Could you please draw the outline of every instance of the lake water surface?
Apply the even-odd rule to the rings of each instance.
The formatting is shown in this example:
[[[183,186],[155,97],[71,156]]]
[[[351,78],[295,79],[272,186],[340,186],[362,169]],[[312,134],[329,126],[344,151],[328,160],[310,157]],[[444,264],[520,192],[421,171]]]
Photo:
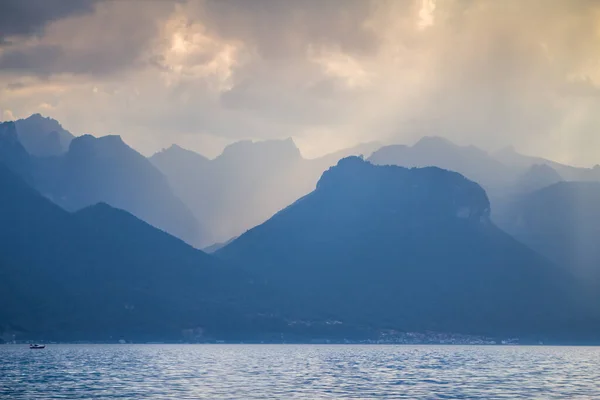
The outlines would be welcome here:
[[[583,399],[600,398],[600,348],[586,347],[452,346],[258,345],[50,345],[44,350],[30,350],[24,345],[0,345],[0,398],[13,399],[317,399],[504,399],[527,398],[547,399],[556,398]]]

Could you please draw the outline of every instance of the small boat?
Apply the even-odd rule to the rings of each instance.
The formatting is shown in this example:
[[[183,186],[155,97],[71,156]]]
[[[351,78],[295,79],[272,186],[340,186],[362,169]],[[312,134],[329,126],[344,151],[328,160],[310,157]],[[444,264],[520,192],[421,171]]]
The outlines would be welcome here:
[[[44,349],[45,347],[45,345],[34,344],[30,344],[29,348],[32,349]]]

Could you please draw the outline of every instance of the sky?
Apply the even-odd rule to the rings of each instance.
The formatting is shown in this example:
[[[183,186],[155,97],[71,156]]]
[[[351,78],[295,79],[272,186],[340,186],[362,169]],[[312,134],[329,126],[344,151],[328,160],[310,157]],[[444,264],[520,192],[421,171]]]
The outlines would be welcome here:
[[[57,119],[74,134],[120,134],[126,142],[146,155],[175,143],[213,157],[227,144],[242,139],[260,140],[292,137],[306,156],[313,157],[362,142],[412,143],[424,135],[442,136],[461,144],[473,144],[492,151],[513,144],[519,151],[587,167],[600,162],[600,0],[348,0],[3,0],[0,4],[0,121],[21,118],[37,112]]]

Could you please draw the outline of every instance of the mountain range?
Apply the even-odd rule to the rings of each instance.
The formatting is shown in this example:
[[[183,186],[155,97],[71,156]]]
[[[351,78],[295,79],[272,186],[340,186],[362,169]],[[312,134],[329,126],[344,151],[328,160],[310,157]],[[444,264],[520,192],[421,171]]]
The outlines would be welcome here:
[[[600,294],[600,256],[594,243],[600,214],[600,168],[578,168],[535,157],[524,156],[509,148],[492,154],[472,146],[459,146],[443,138],[427,137],[411,146],[370,143],[314,159],[305,159],[291,139],[230,144],[217,158],[211,159],[175,145],[146,159],[116,136],[73,136],[54,120],[35,115],[27,119],[0,123],[0,333],[3,338],[114,340],[118,338],[192,340],[221,337],[246,339],[331,337],[374,336],[381,330],[453,332],[496,336],[509,335],[562,341],[597,340]],[[206,246],[211,255],[196,249]]]
[[[150,160],[169,180],[175,192],[193,212],[197,220],[201,221],[205,229],[203,239],[200,244],[204,246],[227,241],[266,220],[278,211],[297,199],[313,190],[322,172],[345,156],[356,154],[370,154],[380,144],[368,143],[314,159],[304,159],[292,139],[259,142],[243,141],[227,146],[219,156],[211,160],[199,154],[174,145],[153,155]]]
[[[151,226],[128,213],[100,203],[70,214],[35,191],[6,167],[0,165],[0,184],[4,190],[0,202],[0,332],[7,336],[61,340],[140,338],[180,339],[187,331],[194,334],[250,335],[265,304],[277,304],[270,297],[270,292],[241,270],[220,261]]]
[[[489,219],[490,205],[485,192],[480,186],[457,173],[431,167],[410,169],[393,166],[375,166],[357,157],[344,159],[323,174],[315,190],[257,227],[250,230],[216,253],[225,259],[240,262],[254,272],[258,272],[271,284],[306,303],[314,304],[343,320],[375,326],[393,326],[415,331],[467,331],[480,334],[539,334],[543,332],[558,332],[573,315],[573,283],[568,274],[495,226]]]
[[[37,156],[55,156],[63,154],[68,150],[70,142],[74,139],[74,135],[65,129],[55,120],[51,118],[41,116],[40,114],[34,114],[27,118],[16,120],[15,124],[18,135],[20,141],[28,153]]]
[[[530,247],[571,271],[587,285],[593,284],[597,292],[600,287],[600,247],[597,243],[600,232],[600,182],[559,182],[532,192],[519,199],[508,208],[502,221],[503,228]]]
[[[28,152],[22,144],[18,134],[20,126],[15,122],[0,123],[0,160],[45,196],[68,211],[75,211],[100,202],[104,202],[114,207],[126,210],[153,225],[182,239],[191,244],[196,244],[201,234],[199,223],[181,200],[173,194],[169,182],[146,158],[125,144],[119,136],[106,136],[98,138],[90,135],[81,136],[71,139],[68,150],[64,154],[51,156],[37,156]],[[22,121],[27,121],[30,125],[33,117]]]

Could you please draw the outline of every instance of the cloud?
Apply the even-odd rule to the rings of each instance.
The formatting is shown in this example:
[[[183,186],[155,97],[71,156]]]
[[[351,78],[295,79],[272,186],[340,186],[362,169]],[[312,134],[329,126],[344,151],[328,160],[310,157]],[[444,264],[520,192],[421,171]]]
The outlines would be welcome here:
[[[0,41],[5,40],[13,36],[41,34],[45,26],[50,22],[74,15],[91,12],[94,4],[98,0],[3,0],[0,4]]]
[[[213,149],[235,140],[294,137],[315,155],[367,140],[413,141],[422,135],[440,135],[462,143],[472,143],[491,149],[511,144],[524,151],[588,165],[598,162],[597,138],[600,73],[597,49],[600,45],[600,3],[592,0],[404,0],[326,0],[322,1],[234,0],[150,1],[140,7],[138,1],[119,0],[75,6],[69,12],[62,4],[52,17],[38,18],[35,24],[0,49],[0,106],[21,117],[52,104],[52,114],[73,132],[118,133],[136,147],[149,152],[172,142],[200,143]]]
[[[305,0],[301,2],[293,1],[263,0],[250,1],[240,0],[207,0],[194,9],[196,16],[206,24],[208,31],[227,39],[241,40],[247,43],[263,58],[301,58],[309,44],[339,47],[342,51],[350,53],[372,52],[377,45],[376,34],[364,24],[371,13],[372,2],[362,0]]]
[[[139,7],[139,1],[121,0],[117,1],[82,1],[88,6],[84,8],[77,2],[61,2],[60,11],[45,12],[50,5],[41,7],[37,15],[38,27],[44,27],[43,32],[34,37],[27,36],[14,39],[0,50],[0,71],[17,74],[45,77],[55,75],[68,74],[80,76],[99,76],[120,73],[132,68],[141,68],[149,64],[153,56],[152,47],[156,42],[162,19],[167,18],[174,8],[176,3],[169,1],[150,1],[144,3],[144,7]],[[27,9],[32,11],[37,9],[31,0],[26,0]],[[61,15],[64,19],[53,19]]]

